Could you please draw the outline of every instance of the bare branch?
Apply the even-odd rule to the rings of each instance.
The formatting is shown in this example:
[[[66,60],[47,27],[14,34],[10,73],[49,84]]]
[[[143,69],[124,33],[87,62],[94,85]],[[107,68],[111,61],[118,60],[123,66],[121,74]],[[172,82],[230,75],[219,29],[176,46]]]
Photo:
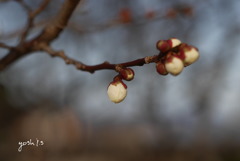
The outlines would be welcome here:
[[[66,26],[74,10],[77,6],[80,0],[65,0],[58,14],[54,20],[50,24],[46,26],[40,34],[36,37],[29,41],[21,40],[24,41],[17,46],[13,48],[9,48],[10,50],[8,54],[0,60],[0,71],[4,70],[6,67],[18,59],[26,55],[36,51],[44,51],[54,57],[58,57],[64,60],[66,64],[74,65],[77,69],[91,73],[93,73],[98,70],[103,70],[105,69],[110,70],[114,70],[118,72],[123,68],[135,66],[142,66],[149,63],[156,63],[160,61],[163,57],[167,55],[168,50],[163,43],[164,49],[159,49],[161,52],[157,55],[149,56],[131,61],[126,62],[118,64],[111,64],[108,62],[104,62],[100,64],[94,65],[86,65],[79,61],[73,59],[69,57],[62,51],[57,51],[53,50],[50,46],[51,42],[57,38],[62,31]],[[27,34],[31,26],[35,16],[41,12],[46,6],[49,0],[44,0],[41,6],[30,14],[29,25],[24,33]],[[179,50],[179,44],[174,47],[170,47],[171,51]],[[173,44],[172,41],[176,42],[173,40],[169,40],[171,45]],[[166,43],[169,45],[168,41],[160,40]],[[175,52],[170,52],[169,56]],[[23,38],[27,35],[23,34]],[[177,42],[181,44],[179,39]],[[198,49],[193,48],[196,50]],[[169,47],[171,46],[166,46]]]
[[[57,16],[52,23],[50,23],[36,39],[38,41],[43,41],[49,43],[58,37],[61,32],[66,26],[74,10],[77,6],[77,4],[81,1],[79,0],[65,0],[65,1],[60,9],[60,11]]]
[[[51,0],[43,0],[43,1],[37,9],[32,12],[31,11],[30,17],[33,18],[35,17],[40,13],[46,8],[50,1]]]
[[[33,24],[35,17],[45,9],[50,1],[51,0],[43,0],[43,1],[37,9],[33,11],[29,11],[28,16],[28,22],[26,27],[23,33],[22,34],[20,42],[20,44],[25,40],[28,34],[33,26]]]
[[[41,44],[41,49],[49,54],[54,57],[58,57],[64,60],[66,64],[70,64],[75,66],[78,69],[82,71],[87,71],[85,72],[93,73],[98,70],[114,70],[119,71],[119,69],[127,67],[136,66],[142,66],[145,64],[152,63],[157,61],[164,55],[158,55],[150,56],[138,59],[131,61],[118,64],[111,64],[108,62],[104,62],[100,64],[94,65],[87,65],[80,62],[74,59],[68,57],[64,52],[65,51],[54,51],[51,47],[46,44]]]
[[[28,12],[32,11],[31,10],[31,8],[22,0],[14,0],[17,2]]]
[[[14,48],[12,47],[0,42],[0,48],[10,49]]]
[[[0,60],[0,71],[4,70],[6,67],[15,61],[24,56],[31,53],[31,49],[32,51],[31,46],[33,46],[32,42],[27,42],[21,45],[22,46],[14,47],[10,49],[8,54]]]
[[[6,34],[7,33],[3,33],[0,38],[1,39],[8,40],[14,38],[19,37],[19,35],[23,35],[24,31],[25,33],[26,27],[23,28],[20,28],[16,30]],[[38,21],[40,22],[33,23],[31,30],[36,29],[38,29],[43,28],[47,24],[53,20],[53,17],[49,17],[49,18],[42,20]]]
[[[146,19],[143,17],[136,18],[136,20],[126,23],[123,22],[117,19],[113,20],[110,21],[104,24],[90,25],[89,26],[84,28],[84,27],[79,24],[72,22],[69,23],[68,28],[69,28],[80,33],[89,33],[103,31],[111,28],[116,27],[123,25],[129,26],[130,25],[135,25],[140,26],[145,25],[151,22],[162,20],[164,17],[160,15],[161,16],[156,16],[150,19]]]
[[[50,44],[53,40],[57,38],[67,24],[74,10],[77,6],[80,1],[81,0],[65,0],[57,16],[54,21],[44,28],[42,32],[35,38],[26,42],[24,41],[13,49],[11,49],[7,55],[0,60],[0,71],[4,70],[6,67],[20,58],[35,51],[40,51],[41,49],[41,44],[46,43],[46,44]],[[36,11],[34,15],[38,13],[40,9]]]

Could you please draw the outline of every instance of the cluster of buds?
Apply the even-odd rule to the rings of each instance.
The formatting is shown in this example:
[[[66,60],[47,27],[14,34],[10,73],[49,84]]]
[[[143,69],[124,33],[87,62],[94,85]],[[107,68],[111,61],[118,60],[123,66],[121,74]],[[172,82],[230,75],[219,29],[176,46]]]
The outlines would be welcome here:
[[[199,54],[198,49],[192,46],[185,43],[183,43],[179,40],[175,38],[171,38],[173,39],[165,40],[159,40],[156,45],[157,49],[160,51],[159,55],[152,57],[147,62],[145,58],[137,60],[136,62],[140,62],[141,66],[142,65],[142,61],[145,61],[145,63],[155,62],[156,64],[156,69],[158,73],[162,75],[166,75],[169,73],[175,76],[181,73],[184,67],[185,67],[195,62],[199,58]],[[118,73],[118,75],[114,77],[113,81],[109,84],[107,91],[108,96],[111,101],[115,103],[119,103],[123,101],[125,98],[127,94],[127,85],[122,81],[129,81],[133,80],[134,76],[134,71],[130,68],[119,66],[115,66],[115,69]]]
[[[107,91],[108,96],[111,101],[115,103],[119,103],[124,100],[127,94],[127,85],[122,81],[124,80],[129,81],[133,80],[134,76],[134,71],[130,68],[121,68],[118,75],[114,77],[113,81],[109,84]]]
[[[156,69],[158,73],[162,75],[166,75],[169,73],[176,76],[182,72],[183,68],[195,62],[199,58],[199,54],[198,49],[192,46],[185,43],[183,43],[179,40],[175,38],[171,38],[173,39],[165,40],[159,40],[156,45],[157,49],[160,50],[162,56],[160,60],[156,63]]]

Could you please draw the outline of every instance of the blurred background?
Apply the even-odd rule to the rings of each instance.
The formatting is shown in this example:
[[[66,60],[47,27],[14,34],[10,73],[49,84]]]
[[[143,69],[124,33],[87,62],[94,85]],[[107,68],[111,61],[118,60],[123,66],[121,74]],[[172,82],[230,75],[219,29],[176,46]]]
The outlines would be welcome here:
[[[198,48],[200,52],[200,59],[192,65],[184,69],[182,73],[176,77],[169,75],[160,77],[155,69],[155,64],[151,64],[133,68],[135,72],[135,80],[126,83],[128,87],[128,95],[124,101],[118,104],[111,103],[108,99],[106,90],[116,73],[108,70],[95,72],[91,74],[77,70],[72,66],[68,66],[59,58],[53,58],[42,52],[31,54],[16,62],[7,69],[0,73],[0,159],[6,161],[39,160],[54,161],[77,160],[90,161],[157,160],[180,161],[196,160],[215,161],[240,161],[240,107],[239,103],[240,93],[240,48],[239,44],[240,40],[240,0],[168,0],[82,0],[73,15],[68,26],[60,36],[52,43],[52,47],[57,50],[64,50],[67,55],[89,65],[93,65],[107,61],[114,63],[119,63],[157,54],[155,43],[160,39],[175,37]],[[0,41],[10,45],[16,45],[19,40],[18,36],[24,28],[27,21],[27,14],[21,5],[14,0],[0,0]],[[42,28],[54,18],[62,4],[63,0],[52,0],[49,5],[35,21],[35,25],[28,38],[30,39],[40,32]],[[42,0],[23,0],[28,5],[33,9],[39,6]],[[21,152],[18,151],[21,141],[36,144],[23,146]],[[0,58],[7,54],[7,50],[0,48]],[[36,146],[41,141],[45,144]]]

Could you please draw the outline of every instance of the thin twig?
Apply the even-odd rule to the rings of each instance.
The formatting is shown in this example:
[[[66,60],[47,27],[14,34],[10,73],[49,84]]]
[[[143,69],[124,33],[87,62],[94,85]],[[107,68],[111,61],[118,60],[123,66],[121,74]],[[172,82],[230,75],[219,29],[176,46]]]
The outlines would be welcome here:
[[[4,70],[5,69],[11,64],[17,60],[25,56],[34,52],[42,50],[41,49],[41,44],[44,43],[49,44],[59,36],[60,34],[65,28],[73,12],[77,6],[80,1],[81,0],[65,0],[62,5],[56,17],[52,22],[47,25],[39,35],[32,39],[27,41],[24,41],[9,51],[9,53],[0,60],[0,71]]]
[[[23,35],[24,31],[25,33],[26,27],[26,25],[24,28],[20,28],[16,30],[6,34],[7,33],[3,33],[0,38],[2,40],[7,40],[15,38],[19,36],[19,35]],[[47,24],[53,20],[53,17],[48,18],[43,20],[41,20],[35,23],[33,23],[31,30],[38,30],[42,28]]]
[[[14,48],[12,47],[0,42],[0,48],[10,49]]]
[[[64,60],[66,64],[70,64],[74,65],[77,69],[88,72],[93,73],[98,70],[102,70],[106,69],[111,70],[115,70],[117,71],[122,68],[136,66],[141,66],[145,64],[156,62],[164,55],[162,54],[151,56],[149,56],[131,61],[126,62],[118,64],[111,64],[107,62],[104,62],[100,64],[94,65],[87,65],[80,62],[67,56],[63,51],[54,51],[50,46],[51,42],[56,39],[65,28],[74,10],[77,6],[80,0],[65,0],[58,14],[54,20],[46,26],[40,34],[36,37],[28,41],[23,40],[19,45],[11,49],[7,55],[0,60],[0,71],[4,70],[10,64],[22,57],[33,52],[38,51],[44,51],[50,54],[51,56],[58,57]],[[32,16],[33,18],[45,7],[41,7],[34,11]],[[25,35],[30,30],[27,27]],[[43,1],[47,3],[48,0]],[[30,22],[30,26],[31,24],[33,22]],[[24,39],[24,33],[23,36]]]
[[[149,56],[131,61],[118,64],[111,64],[108,62],[104,62],[100,64],[94,65],[88,65],[84,64],[81,62],[71,58],[65,55],[64,51],[56,51],[46,44],[42,44],[41,47],[41,49],[49,54],[54,57],[58,57],[64,60],[66,64],[70,64],[75,66],[78,69],[82,71],[87,71],[85,72],[93,73],[98,70],[114,70],[118,71],[120,69],[118,68],[123,68],[135,66],[142,66],[145,64],[147,64],[155,62],[159,60],[160,59],[160,55]]]
[[[37,41],[45,41],[43,42],[49,43],[51,42],[59,36],[62,31],[66,27],[71,16],[74,10],[77,6],[80,1],[81,0],[65,0],[61,7],[59,12],[56,18],[47,26],[46,26],[41,34],[34,39]]]
[[[35,17],[40,13],[46,8],[50,1],[51,0],[43,0],[43,1],[37,9],[36,9],[32,12],[31,13],[30,17],[34,17],[33,18]]]
[[[43,11],[47,6],[50,1],[51,0],[43,0],[43,1],[38,8],[33,11],[30,10],[28,13],[28,22],[26,27],[24,31],[21,36],[20,40],[20,44],[25,40],[28,34],[33,26],[33,24],[35,17]]]
[[[31,10],[31,8],[22,0],[14,0],[21,5],[27,12],[30,12]]]
[[[127,23],[125,23],[117,19],[113,20],[110,21],[104,24],[87,25],[89,26],[85,28],[79,24],[73,22],[69,22],[68,28],[69,28],[76,31],[80,33],[89,33],[102,31],[106,30],[110,28],[126,25],[130,26],[131,25],[135,25],[140,26],[145,25],[152,22],[163,20],[164,16],[160,15],[159,15],[147,20],[145,17],[141,17],[134,19],[134,20]]]

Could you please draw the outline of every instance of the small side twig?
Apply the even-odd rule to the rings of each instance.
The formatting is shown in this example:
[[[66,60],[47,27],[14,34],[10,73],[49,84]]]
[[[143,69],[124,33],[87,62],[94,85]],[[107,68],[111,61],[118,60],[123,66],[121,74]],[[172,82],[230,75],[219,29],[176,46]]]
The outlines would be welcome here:
[[[28,34],[33,26],[34,21],[35,17],[43,11],[47,6],[50,1],[51,0],[43,0],[43,1],[38,8],[32,11],[33,10],[29,9],[30,8],[26,6],[28,5],[23,5],[24,4],[26,3],[20,3],[25,7],[28,12],[28,20],[27,25],[21,36],[20,41],[21,44],[26,38]]]
[[[14,47],[12,47],[0,42],[0,48],[2,48],[9,49],[9,50],[13,48]]]
[[[8,52],[4,57],[0,59],[0,71],[2,71],[8,67],[11,64],[21,58],[27,55],[37,51],[41,50],[40,47],[42,43],[49,44],[58,37],[65,28],[73,12],[77,6],[80,1],[81,0],[65,0],[62,4],[62,6],[54,20],[55,21],[52,21],[44,28],[42,32],[35,37],[27,41],[26,42],[23,38],[23,42],[19,44]],[[40,9],[35,12],[34,15],[38,14],[44,7],[40,7]],[[28,33],[30,29],[27,30],[27,34]],[[45,0],[46,3],[49,0]]]
[[[31,9],[24,1],[25,0],[14,0],[21,5],[28,13],[29,11],[30,13]]]

